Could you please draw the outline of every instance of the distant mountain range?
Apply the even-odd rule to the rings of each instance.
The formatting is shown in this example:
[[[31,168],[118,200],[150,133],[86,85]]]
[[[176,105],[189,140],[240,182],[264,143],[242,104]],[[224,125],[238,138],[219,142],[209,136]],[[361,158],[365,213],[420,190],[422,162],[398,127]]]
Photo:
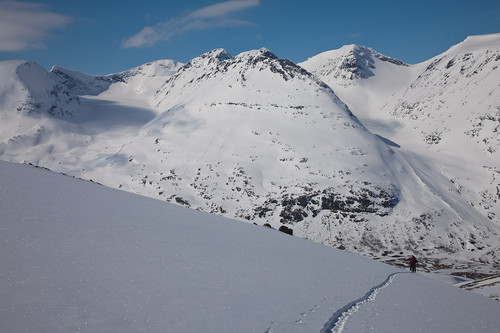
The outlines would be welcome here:
[[[467,267],[482,264],[488,269],[497,270],[500,253],[500,34],[471,37],[440,55],[421,64],[409,65],[363,46],[353,45],[320,54],[298,65],[277,57],[267,49],[248,51],[233,57],[221,49],[214,50],[183,64],[170,60],[160,60],[117,74],[94,76],[58,67],[48,72],[35,63],[27,61],[0,61],[0,159],[37,165],[113,187],[221,215],[259,224],[267,223],[276,228],[285,225],[301,237],[397,264],[414,253],[428,269]]]

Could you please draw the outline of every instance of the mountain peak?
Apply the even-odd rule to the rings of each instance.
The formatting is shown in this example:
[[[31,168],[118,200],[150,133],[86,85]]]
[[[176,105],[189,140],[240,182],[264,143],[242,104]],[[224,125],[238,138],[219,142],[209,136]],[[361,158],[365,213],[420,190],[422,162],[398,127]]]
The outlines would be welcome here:
[[[211,58],[216,59],[220,61],[231,59],[232,57],[225,49],[219,48],[206,53],[200,57],[205,58]]]
[[[341,85],[353,85],[357,79],[365,79],[374,76],[373,70],[376,68],[376,61],[388,62],[398,66],[408,66],[407,64],[397,59],[383,55],[368,47],[356,44],[346,45],[336,50],[327,51],[310,58],[299,65],[321,78],[324,77],[329,77],[342,82]]]
[[[362,61],[364,59],[370,59],[371,64],[374,57],[382,61],[390,62],[390,63],[401,66],[407,66],[409,65],[400,60],[395,58],[384,55],[378,52],[371,48],[362,45],[356,44],[351,44],[344,48],[348,50],[350,49],[352,54]]]
[[[278,57],[268,49],[266,48],[260,48],[260,49],[243,52],[238,55],[237,58],[242,58],[261,59],[278,59]]]
[[[184,65],[182,69],[186,69],[192,67],[198,67],[216,64],[218,63],[233,58],[225,49],[219,48],[208,52],[201,55],[193,59]]]
[[[62,85],[44,68],[35,62],[22,60],[2,62],[0,73],[3,81],[3,88],[9,92],[7,97],[0,101],[0,109],[4,108],[8,110],[16,110],[27,115],[32,114],[47,113],[52,116],[63,117],[74,117],[73,110],[78,106],[79,102],[78,97],[70,92]]]
[[[280,78],[285,81],[292,80],[296,78],[313,81],[321,89],[328,90],[328,94],[335,95],[333,91],[321,81],[299,66],[288,60],[284,59],[279,59],[276,55],[266,48],[243,52],[232,58],[224,49],[217,49],[204,54],[190,61],[179,69],[175,75],[168,79],[157,93],[156,97],[161,99],[157,106],[164,103],[166,95],[172,95],[172,91],[180,89],[176,94],[183,95],[188,94],[188,91],[205,81],[210,80],[217,76],[216,84],[220,85],[223,80],[228,87],[236,85],[244,87],[247,85],[248,74],[257,81],[254,85],[261,85],[262,78],[271,73],[268,77],[269,80]],[[345,107],[345,105],[334,96],[335,101]],[[225,75],[229,72],[234,73],[230,75]]]

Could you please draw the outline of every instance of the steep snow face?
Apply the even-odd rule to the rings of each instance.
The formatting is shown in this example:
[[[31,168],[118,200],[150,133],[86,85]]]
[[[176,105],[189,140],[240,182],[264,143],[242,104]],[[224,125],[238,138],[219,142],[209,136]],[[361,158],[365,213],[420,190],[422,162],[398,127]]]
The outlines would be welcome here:
[[[473,36],[442,54],[424,63],[408,66],[400,66],[395,62],[389,63],[374,59],[372,71],[374,76],[357,77],[351,80],[339,79],[334,64],[339,63],[348,56],[345,48],[325,53],[300,64],[330,85],[347,105],[371,131],[382,136],[397,149],[401,151],[425,184],[442,198],[448,197],[447,192],[454,189],[470,207],[492,221],[492,225],[499,225],[500,201],[499,156],[497,152],[499,147],[500,105],[499,90],[500,74],[499,70],[500,34]],[[473,225],[478,223],[476,218],[465,218]],[[452,201],[446,200],[452,206],[456,206]],[[441,180],[434,177],[442,174]],[[464,247],[471,248],[466,241]],[[470,241],[474,242],[475,235]]]
[[[442,54],[426,62],[417,76],[410,84],[395,95],[381,111],[389,114],[403,125],[393,135],[393,140],[416,152],[432,156],[439,164],[441,170],[471,204],[492,220],[498,222],[500,218],[500,86],[500,34],[482,36],[473,36]]]
[[[498,84],[500,59],[500,34],[496,38],[478,39],[471,38],[426,63],[426,67],[413,82],[396,96],[391,104],[385,107],[394,117],[406,119],[417,126],[416,130],[421,140],[430,145],[439,145],[441,141],[445,142],[456,133],[467,136],[478,145],[477,149],[494,155],[498,150],[500,142],[499,126],[500,104],[500,88]],[[452,121],[442,122],[452,117]],[[485,45],[479,42],[487,41]]]

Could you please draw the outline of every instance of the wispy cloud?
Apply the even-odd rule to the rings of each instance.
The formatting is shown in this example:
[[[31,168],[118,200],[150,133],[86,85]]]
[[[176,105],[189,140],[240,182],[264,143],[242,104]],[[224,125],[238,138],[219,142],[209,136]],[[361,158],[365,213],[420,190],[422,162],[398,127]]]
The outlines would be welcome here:
[[[0,51],[20,51],[30,49],[46,48],[45,42],[50,36],[50,32],[54,29],[65,27],[74,20],[70,17],[55,13],[46,10],[46,6],[42,4],[12,1],[0,1]]]
[[[233,13],[260,5],[260,0],[230,0],[232,1],[222,2],[199,9],[184,16],[165,21],[153,26],[146,27],[136,34],[125,40],[122,45],[125,48],[151,46],[160,41],[165,41],[186,31],[206,29],[216,27],[225,27],[243,25],[252,23],[247,21],[241,20],[231,17]]]
[[[354,33],[352,33],[348,36],[352,39],[358,39],[362,37],[363,36],[362,33],[356,32]]]

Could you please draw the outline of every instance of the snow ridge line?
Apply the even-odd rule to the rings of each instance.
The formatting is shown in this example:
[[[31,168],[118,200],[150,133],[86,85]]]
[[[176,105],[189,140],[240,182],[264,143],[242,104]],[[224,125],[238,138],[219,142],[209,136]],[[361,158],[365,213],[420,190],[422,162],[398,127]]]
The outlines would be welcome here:
[[[375,286],[368,291],[365,295],[360,298],[349,303],[335,312],[325,324],[319,333],[342,333],[345,325],[350,316],[359,310],[362,305],[375,299],[380,290],[386,287],[391,284],[395,276],[399,274],[403,274],[403,272],[397,272],[391,274],[380,284]]]

